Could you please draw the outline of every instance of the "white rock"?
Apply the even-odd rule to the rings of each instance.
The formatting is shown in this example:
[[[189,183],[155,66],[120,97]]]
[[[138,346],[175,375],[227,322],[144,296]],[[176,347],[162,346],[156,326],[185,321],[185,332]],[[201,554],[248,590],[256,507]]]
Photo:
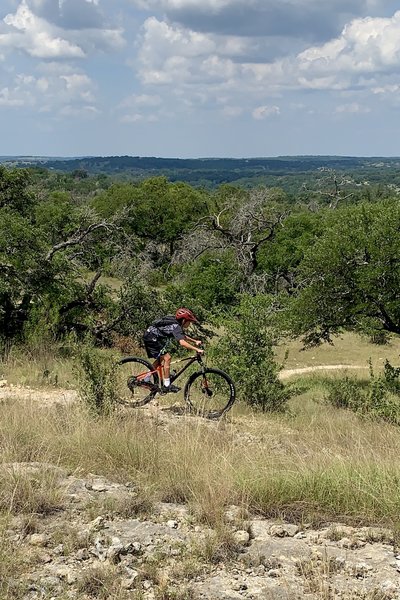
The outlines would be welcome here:
[[[49,536],[43,533],[41,534],[35,533],[30,536],[29,541],[30,545],[35,546],[41,547],[46,546],[49,541]]]
[[[135,583],[136,578],[137,580],[138,575],[137,571],[135,574],[133,574],[129,577],[122,579],[121,583],[121,587],[124,589],[129,590],[134,588],[136,584]]]
[[[172,529],[177,529],[179,525],[179,523],[175,520],[168,520],[167,522],[167,526]]]
[[[270,569],[267,573],[268,576],[273,578],[277,578],[280,577],[281,574],[279,570],[277,569]]]
[[[98,516],[97,518],[92,521],[89,525],[89,530],[91,531],[95,531],[99,530],[104,527],[104,524],[105,520],[103,516]]]
[[[97,482],[99,483],[93,483],[91,487],[92,490],[98,492],[103,492],[107,491],[108,487],[103,483]]]
[[[271,526],[270,531],[270,535],[276,537],[294,537],[298,532],[299,534],[299,527],[295,525],[288,524],[285,524],[281,525],[275,525]]]
[[[236,543],[244,545],[248,544],[250,540],[250,536],[248,532],[244,530],[241,530],[234,532],[233,536]]]

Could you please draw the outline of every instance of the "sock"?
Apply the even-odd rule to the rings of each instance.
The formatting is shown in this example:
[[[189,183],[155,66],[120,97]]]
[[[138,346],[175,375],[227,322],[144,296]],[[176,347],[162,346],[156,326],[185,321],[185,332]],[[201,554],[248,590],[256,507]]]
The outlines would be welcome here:
[[[146,375],[144,379],[144,382],[149,383],[151,380],[151,375],[149,374],[150,375]]]
[[[169,387],[170,385],[170,378],[165,378],[164,381],[164,385],[165,387]]]

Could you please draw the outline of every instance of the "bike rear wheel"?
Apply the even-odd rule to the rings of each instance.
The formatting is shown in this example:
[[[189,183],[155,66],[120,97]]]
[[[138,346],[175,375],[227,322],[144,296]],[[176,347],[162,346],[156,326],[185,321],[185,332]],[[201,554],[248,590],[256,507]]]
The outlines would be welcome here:
[[[150,373],[153,369],[152,365],[146,360],[139,357],[125,357],[118,362],[116,373],[116,381],[118,402],[127,406],[135,408],[143,406],[152,400],[159,390],[159,378],[157,372]],[[148,376],[144,375],[149,372]],[[143,378],[146,377],[146,382]]]
[[[219,418],[231,408],[236,398],[236,393],[234,384],[231,378],[224,372],[217,369],[206,368],[204,372],[197,372],[191,375],[184,389],[184,396],[190,411],[191,412],[207,418]]]

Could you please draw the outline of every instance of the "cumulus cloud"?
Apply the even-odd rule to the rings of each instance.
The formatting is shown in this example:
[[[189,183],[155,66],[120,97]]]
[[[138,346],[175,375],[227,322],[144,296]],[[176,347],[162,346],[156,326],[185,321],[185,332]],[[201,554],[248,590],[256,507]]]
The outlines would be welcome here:
[[[262,120],[266,118],[280,114],[280,108],[277,106],[270,106],[264,105],[255,108],[252,113],[253,118],[257,120]]]
[[[244,36],[277,36],[298,37],[312,41],[322,41],[338,34],[345,23],[355,17],[377,13],[385,7],[386,0],[307,0],[229,0],[162,0],[131,0],[141,8],[165,14],[168,20],[197,31]]]
[[[0,107],[20,107],[28,104],[30,99],[28,95],[24,94],[24,96],[21,95],[17,89],[11,89],[7,87],[2,88],[4,89],[0,89]]]
[[[362,112],[368,110],[368,102],[358,102],[357,95],[364,90],[380,97],[397,94],[397,75],[400,65],[400,10],[389,17],[368,17],[354,19],[345,25],[339,35],[322,44],[309,45],[306,49],[282,58],[254,57],[255,39],[201,32],[151,16],[144,22],[135,66],[137,74],[145,86],[171,94],[184,107],[214,104],[225,117],[232,117],[241,110],[252,112],[254,118],[259,120],[279,114],[276,100],[271,102],[267,100],[303,90],[353,94],[357,101],[339,105],[337,113]],[[208,0],[217,11],[224,5],[218,0]],[[180,0],[186,6],[189,0]],[[253,110],[251,104],[258,107]]]
[[[9,26],[9,33],[0,34],[0,46],[14,48],[22,49],[32,56],[38,58],[80,58],[84,56],[83,50],[78,46],[70,42],[57,34],[55,30],[44,20],[34,15],[25,2],[24,0],[18,8],[16,14],[8,14],[3,20],[5,24]]]
[[[0,91],[0,105],[12,107],[31,108],[40,113],[51,113],[55,115],[84,116],[92,116],[99,113],[99,108],[95,105],[96,99],[95,92],[97,87],[86,74],[81,72],[76,72],[70,67],[65,69],[44,70],[38,75],[23,73],[16,74],[9,85]]]
[[[120,121],[124,123],[136,123],[141,121],[154,122],[159,119],[163,110],[163,103],[161,98],[159,95],[137,94],[133,94],[123,100],[118,107],[123,113],[120,118]]]
[[[234,76],[237,68],[229,54],[235,51],[235,40],[221,40],[216,36],[204,34],[166,23],[153,17],[146,20],[143,26],[142,44],[138,55],[139,63],[139,74],[144,83],[155,84],[177,84],[190,81],[206,82],[212,80],[226,80],[227,77]]]
[[[371,110],[369,107],[363,106],[357,103],[358,102],[352,102],[354,103],[350,103],[337,106],[335,112],[338,114],[365,114],[371,112]]]
[[[98,12],[90,12],[98,10],[97,3],[89,0],[22,0],[15,13],[9,13],[3,19],[3,25],[0,31],[0,48],[11,50],[19,49],[24,51],[32,57],[43,59],[60,59],[83,58],[90,51],[97,48],[104,49],[120,48],[123,44],[122,30],[115,28],[105,28]]]
[[[299,54],[296,61],[299,72],[299,82],[309,86],[323,89],[330,88],[334,89],[371,86],[370,79],[397,73],[400,66],[400,10],[390,18],[373,18],[355,19],[343,29],[341,36],[323,45],[312,47]]]

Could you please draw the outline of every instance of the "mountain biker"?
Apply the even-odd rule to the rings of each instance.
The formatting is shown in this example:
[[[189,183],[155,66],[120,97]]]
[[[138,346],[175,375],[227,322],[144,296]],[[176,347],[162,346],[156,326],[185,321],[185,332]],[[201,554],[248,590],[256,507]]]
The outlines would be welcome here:
[[[202,342],[186,335],[185,330],[193,323],[198,323],[197,319],[191,310],[183,307],[177,309],[175,315],[168,315],[161,318],[152,323],[144,333],[143,339],[148,358],[154,358],[153,367],[155,369],[161,364],[163,367],[163,381],[162,392],[167,393],[173,392],[174,393],[179,392],[181,388],[172,384],[170,380],[170,371],[171,355],[166,351],[166,347],[170,339],[176,339],[180,345],[189,350],[193,350],[199,353],[203,353],[204,351],[190,344],[187,340],[193,342],[196,346],[200,346]],[[147,379],[143,380],[147,383]]]

